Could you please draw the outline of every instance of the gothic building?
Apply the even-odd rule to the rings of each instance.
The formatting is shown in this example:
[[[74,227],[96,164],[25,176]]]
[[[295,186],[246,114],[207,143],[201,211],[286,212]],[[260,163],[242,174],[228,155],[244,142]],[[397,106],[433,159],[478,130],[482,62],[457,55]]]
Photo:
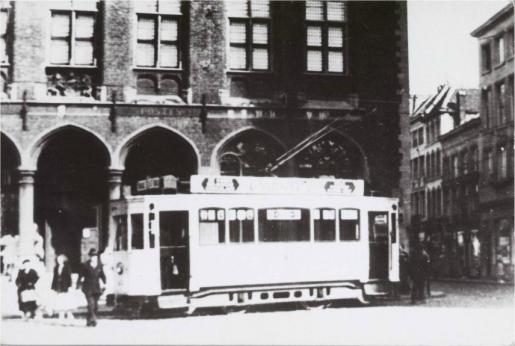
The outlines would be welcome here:
[[[1,6],[1,78],[2,100],[1,134],[2,160],[2,234],[20,234],[22,253],[35,223],[50,249],[68,254],[73,264],[79,261],[82,230],[89,227],[101,228],[100,247],[110,246],[107,202],[137,191],[137,181],[171,174],[179,179],[179,191],[187,192],[191,174],[266,175],[307,177],[330,176],[365,180],[367,193],[399,197],[406,209],[409,160],[403,153],[409,148],[408,99],[407,16],[405,2],[285,1],[122,1],[65,0],[61,1],[2,1]],[[289,160],[277,161],[285,153]]]

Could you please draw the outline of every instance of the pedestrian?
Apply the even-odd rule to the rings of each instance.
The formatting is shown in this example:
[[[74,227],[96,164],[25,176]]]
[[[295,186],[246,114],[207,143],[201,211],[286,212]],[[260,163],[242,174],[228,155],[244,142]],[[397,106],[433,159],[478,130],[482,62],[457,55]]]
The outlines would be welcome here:
[[[63,254],[59,254],[56,259],[56,264],[54,268],[53,277],[51,288],[56,293],[54,309],[59,315],[59,319],[62,320],[65,318],[69,319],[73,319],[73,313],[71,312],[70,297],[68,293],[70,287],[72,283],[71,278],[71,271],[69,266],[67,257]]]
[[[29,259],[24,259],[22,263],[22,267],[19,271],[15,282],[17,286],[19,309],[23,312],[25,320],[35,317],[35,313],[37,309],[37,302],[35,286],[36,282],[39,280],[39,276],[35,270],[31,268]]]
[[[399,264],[400,286],[400,290],[401,294],[405,294],[410,292],[409,284],[409,274],[408,276],[409,268],[409,256],[405,249],[401,245],[400,252]]]
[[[426,286],[427,274],[429,270],[429,256],[420,243],[415,246],[415,248],[410,255],[409,265],[410,269],[410,275],[412,282],[411,299],[411,303],[414,304],[418,301],[425,301],[425,292]]]
[[[98,309],[98,301],[105,287],[106,278],[96,249],[92,249],[88,252],[89,260],[82,264],[82,267],[79,273],[79,277],[77,283],[77,287],[82,286],[82,290],[85,295],[87,302],[87,326],[93,327],[97,325],[96,316]]]
[[[505,282],[504,278],[505,280],[504,274],[505,276],[504,269],[504,265],[503,260],[501,255],[499,255],[497,256],[496,267],[496,274],[497,280],[499,283],[503,283]]]

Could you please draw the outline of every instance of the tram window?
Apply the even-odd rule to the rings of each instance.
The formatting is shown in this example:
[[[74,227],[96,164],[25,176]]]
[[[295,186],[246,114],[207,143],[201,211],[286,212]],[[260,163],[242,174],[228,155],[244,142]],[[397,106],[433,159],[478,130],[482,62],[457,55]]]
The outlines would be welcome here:
[[[323,208],[313,210],[314,230],[315,241],[335,241],[336,235],[336,210],[332,209],[324,208]]]
[[[143,214],[131,214],[131,225],[132,231],[131,248],[134,249],[143,249],[144,245],[144,234],[143,229],[144,231],[143,222]]]
[[[310,230],[309,209],[283,208],[274,208],[272,209],[259,209],[258,213],[259,227],[259,240],[265,242],[280,242],[303,241],[309,241],[310,237]]]
[[[229,209],[227,215],[229,223],[229,238],[230,242],[238,243],[243,242],[254,242],[254,210],[247,208],[238,208],[236,209]]]
[[[369,212],[369,241],[388,240],[388,213],[384,212]]]
[[[199,210],[199,241],[200,245],[208,245],[221,243],[225,243],[225,210],[217,208],[208,208]]]
[[[355,209],[340,209],[340,222],[339,220],[340,227],[340,240],[344,241],[355,240],[360,240],[359,217],[359,210]]]
[[[182,246],[187,244],[188,216],[188,211],[163,211],[159,213],[160,239],[160,247],[165,247]]]
[[[127,215],[117,215],[119,216],[114,216],[114,221],[116,225],[116,239],[115,250],[121,251],[122,250],[127,250],[128,243],[127,222]]]
[[[391,214],[392,230],[391,241],[392,243],[396,243],[397,223],[397,214],[393,213]]]

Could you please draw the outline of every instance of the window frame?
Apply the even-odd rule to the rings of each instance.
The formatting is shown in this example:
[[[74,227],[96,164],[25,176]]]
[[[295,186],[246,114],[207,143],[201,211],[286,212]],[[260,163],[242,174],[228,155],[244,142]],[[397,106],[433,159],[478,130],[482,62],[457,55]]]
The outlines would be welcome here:
[[[228,234],[227,241],[228,244],[251,244],[257,242],[256,231],[256,225],[257,217],[256,210],[251,207],[231,207],[226,209],[227,230]],[[253,214],[252,225],[252,240],[248,241],[244,241],[244,231],[242,228],[242,222],[245,220],[239,220],[237,215],[239,210],[245,210],[246,214],[251,210]],[[231,237],[231,221],[239,221],[238,234],[238,241],[233,241]],[[232,209],[236,212],[236,220],[231,220],[229,215]]]
[[[197,217],[198,217],[197,223],[198,229],[198,246],[215,246],[227,244],[227,232],[228,228],[227,221],[227,212],[225,208],[219,207],[203,207],[198,209]],[[201,212],[205,210],[209,213],[210,209],[215,211],[215,220],[207,220],[207,222],[218,222],[218,227],[223,226],[223,230],[218,229],[218,242],[214,243],[202,243],[201,233],[200,229],[200,225],[204,220],[201,219]],[[218,211],[223,211],[224,217],[223,215],[224,220],[218,220]]]
[[[348,30],[348,11],[349,7],[347,1],[342,1],[344,17],[343,21],[329,20],[328,17],[327,5],[328,1],[324,0],[318,0],[322,5],[322,19],[320,20],[307,19],[306,14],[306,4],[304,1],[304,73],[309,74],[340,75],[349,75],[350,70],[348,65],[349,57],[348,50],[349,46],[347,38]],[[320,71],[308,70],[308,51],[321,51],[322,67]],[[342,71],[329,71],[329,52],[339,52],[340,50],[342,54],[342,63],[343,61]],[[321,46],[309,46],[307,38],[308,27],[320,27],[321,31]],[[328,42],[329,36],[329,27],[338,28],[342,30],[342,47],[330,47]]]
[[[357,242],[361,241],[362,237],[361,216],[361,210],[358,208],[339,208],[338,211],[338,231],[337,238],[339,242]],[[357,233],[357,237],[355,233],[354,239],[343,239],[342,236],[343,236],[342,229],[342,221],[346,221],[347,220],[342,220],[342,211],[350,211],[348,210],[356,211],[357,213],[357,226],[358,228]]]
[[[492,68],[492,51],[490,42],[485,42],[487,43],[482,44],[480,49],[481,53],[481,74],[485,74],[490,72]]]
[[[311,209],[308,207],[263,207],[263,208],[257,208],[258,227],[257,231],[258,235],[257,240],[260,243],[308,243],[312,241],[311,236],[312,231],[311,218]],[[266,216],[269,210],[299,210],[301,214],[300,220],[292,220],[284,219],[272,220],[273,221],[292,221],[305,222],[308,230],[300,230],[307,233],[307,239],[295,240],[265,240],[265,234],[262,230],[262,222],[270,222]],[[265,217],[262,220],[261,215],[262,211],[265,213]],[[305,217],[305,220],[302,218]]]
[[[11,57],[9,53],[11,54],[9,44],[10,46],[10,30],[11,22],[12,8],[10,3],[6,3],[2,2],[0,5],[0,12],[5,14],[6,21],[2,24],[5,26],[5,32],[0,32],[0,40],[2,40],[4,44],[4,51],[0,53],[0,66],[9,66],[10,64]]]
[[[52,42],[55,40],[67,41],[69,50],[68,55],[68,63],[53,63],[49,54],[46,55],[47,62],[45,63],[49,67],[66,67],[82,69],[94,68],[98,68],[98,59],[97,55],[98,51],[97,47],[98,33],[97,31],[99,15],[97,10],[77,9],[73,8],[50,8],[50,31],[48,37],[48,45],[49,49],[52,49]],[[88,15],[93,16],[93,35],[90,39],[84,38],[75,38],[77,29],[76,26],[78,15]],[[68,15],[70,20],[69,29],[69,36],[53,36],[51,28],[54,14]],[[76,42],[87,42],[87,40],[91,42],[93,54],[92,55],[92,64],[76,64]]]
[[[327,243],[336,242],[338,239],[338,228],[337,224],[338,214],[338,210],[333,207],[315,207],[317,208],[312,208],[310,212],[312,221],[312,226],[313,234],[311,238],[314,242],[319,243]],[[334,235],[332,239],[323,239],[321,238],[317,239],[317,235],[315,226],[315,222],[320,221],[331,221],[331,219],[324,219],[323,217],[324,211],[330,211],[334,212],[334,218],[332,219],[333,223],[333,227],[332,231]],[[315,211],[319,213],[319,218],[315,220]]]
[[[252,11],[252,0],[245,0],[246,10],[246,17],[235,17],[228,15],[228,48],[227,53],[228,57],[227,62],[227,68],[228,72],[252,72],[261,73],[272,72],[272,42],[271,44],[272,36],[272,19],[273,9],[272,2],[268,0],[269,12],[269,17],[254,17]],[[231,47],[241,48],[245,48],[245,68],[235,68],[231,67]],[[266,49],[268,57],[267,64],[267,69],[258,69],[254,67],[253,53],[254,49]],[[231,42],[231,25],[234,23],[244,24],[245,28],[245,43],[237,43]],[[253,37],[253,32],[254,24],[267,24],[267,43],[255,43]]]
[[[140,70],[167,71],[182,71],[184,63],[182,56],[183,54],[182,40],[183,30],[184,10],[182,1],[179,2],[180,13],[165,12],[160,10],[160,3],[164,0],[156,0],[157,9],[153,11],[144,11],[137,9],[135,10],[134,39],[133,70]],[[139,65],[137,60],[138,54],[138,43],[152,43],[154,48],[154,61],[153,65]],[[172,67],[170,66],[161,66],[161,49],[163,44],[175,45],[177,52],[177,65]],[[154,38],[151,40],[138,38],[138,27],[140,18],[149,18],[154,20]],[[176,40],[162,40],[161,29],[163,20],[168,20],[175,20],[177,24],[177,35]]]

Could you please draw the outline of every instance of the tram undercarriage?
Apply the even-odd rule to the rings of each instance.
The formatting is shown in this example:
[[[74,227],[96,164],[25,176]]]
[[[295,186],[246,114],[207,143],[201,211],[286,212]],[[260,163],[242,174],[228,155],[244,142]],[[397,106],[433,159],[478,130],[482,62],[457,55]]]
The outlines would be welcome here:
[[[253,287],[211,288],[206,288],[196,292],[179,292],[172,290],[157,296],[141,296],[111,295],[108,300],[110,304],[138,311],[150,311],[159,309],[168,310],[172,309],[183,310],[188,314],[193,313],[196,309],[209,308],[220,308],[229,310],[233,308],[240,310],[255,306],[290,303],[298,303],[306,309],[317,308],[323,308],[334,302],[347,301],[357,301],[364,305],[369,304],[372,299],[378,296],[388,296],[395,283],[374,281],[363,283],[355,281],[347,282],[319,283],[297,285],[285,285]]]

